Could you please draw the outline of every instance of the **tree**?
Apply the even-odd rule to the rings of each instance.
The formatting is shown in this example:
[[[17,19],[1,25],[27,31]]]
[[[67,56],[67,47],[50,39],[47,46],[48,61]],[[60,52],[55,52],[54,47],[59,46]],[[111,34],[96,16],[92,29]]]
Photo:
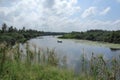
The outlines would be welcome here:
[[[3,33],[7,31],[7,25],[4,23],[2,26],[2,31]]]
[[[8,32],[13,32],[14,28],[13,30],[13,26],[11,26],[10,28],[9,26]]]
[[[18,31],[16,27],[12,30],[15,32],[17,32]]]
[[[26,31],[25,30],[25,27],[23,27],[22,32]]]

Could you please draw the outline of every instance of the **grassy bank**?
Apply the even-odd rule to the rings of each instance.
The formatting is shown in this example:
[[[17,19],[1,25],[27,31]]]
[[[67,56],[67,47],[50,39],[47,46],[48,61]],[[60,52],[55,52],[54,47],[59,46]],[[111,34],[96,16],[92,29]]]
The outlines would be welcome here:
[[[90,31],[82,32],[73,32],[66,34],[65,34],[59,38],[68,39],[80,39],[85,40],[98,41],[105,42],[114,43],[118,43],[119,45],[120,41],[120,30],[116,31],[111,31],[97,30],[88,30]]]
[[[88,60],[87,59],[84,54],[80,57],[80,62],[81,66],[79,70],[80,70],[80,73],[78,74],[74,73],[74,71],[72,70],[68,70],[66,64],[66,57],[63,57],[63,59],[59,59],[59,58],[55,52],[54,50],[49,50],[48,48],[46,53],[43,53],[41,49],[40,48],[37,52],[36,46],[34,46],[34,50],[32,51],[29,46],[29,44],[26,45],[26,54],[23,54],[23,50],[22,52],[17,44],[16,47],[13,48],[6,46],[8,44],[1,44],[0,47],[0,79],[3,80],[119,80],[120,78],[120,56],[118,56],[118,57],[108,61],[105,61],[102,56],[99,56],[95,57],[93,53],[90,61]],[[58,66],[59,64],[60,61],[63,65],[60,67]]]
[[[25,27],[24,27],[21,29],[17,29],[17,28],[12,26],[8,26],[8,25],[4,23],[1,28],[0,31],[0,43],[5,42],[7,42],[7,44],[12,45],[13,45],[18,42],[23,43],[32,38],[39,37],[37,36],[41,36],[45,35],[43,36],[48,35],[61,35],[65,33],[55,32],[46,32],[40,31],[29,29],[25,29]]]
[[[103,47],[107,47],[111,49],[115,49],[118,50],[116,49],[120,50],[120,44],[110,43],[106,42],[92,41],[88,40],[74,39],[67,39],[67,40],[74,41],[74,42],[80,44],[78,43],[83,44],[95,46]],[[61,38],[63,39],[61,40],[66,40],[66,39]]]
[[[23,29],[17,29],[16,27],[10,26],[11,27],[7,26],[8,25],[4,23],[2,26],[1,30],[0,31],[0,43],[5,42],[6,42],[11,45],[13,45],[17,42],[22,42],[22,43],[32,38],[39,36],[43,34],[44,33],[36,30],[27,29],[26,30],[24,26]]]
[[[14,45],[14,42],[24,42],[30,39],[35,37],[40,36],[41,33],[37,32],[31,32],[27,31],[29,32],[12,32],[8,33],[10,32],[2,33],[0,35],[0,42],[4,42],[4,41],[8,43],[12,43],[11,44],[13,43]]]

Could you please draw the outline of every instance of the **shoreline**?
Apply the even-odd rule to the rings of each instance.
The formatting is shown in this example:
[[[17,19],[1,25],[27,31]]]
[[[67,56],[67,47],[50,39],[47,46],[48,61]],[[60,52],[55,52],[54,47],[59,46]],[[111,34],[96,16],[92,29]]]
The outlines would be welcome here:
[[[63,39],[66,40],[64,39],[69,40],[74,40],[74,41],[79,43],[92,45],[95,46],[99,46],[111,48],[120,49],[120,44],[116,43],[112,43],[99,41],[86,40],[80,39],[76,39],[64,38],[56,37],[59,39]]]

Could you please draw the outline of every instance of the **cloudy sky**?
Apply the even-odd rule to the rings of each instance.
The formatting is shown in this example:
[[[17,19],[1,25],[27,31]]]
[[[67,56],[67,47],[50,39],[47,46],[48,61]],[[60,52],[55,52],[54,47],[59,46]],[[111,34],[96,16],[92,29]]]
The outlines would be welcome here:
[[[115,30],[120,30],[120,0],[0,0],[0,25],[3,23],[7,23],[8,25],[12,25],[18,28],[22,28],[24,26],[27,28],[29,28],[46,31],[68,31],[66,32],[73,31],[84,31],[92,29],[96,29]]]

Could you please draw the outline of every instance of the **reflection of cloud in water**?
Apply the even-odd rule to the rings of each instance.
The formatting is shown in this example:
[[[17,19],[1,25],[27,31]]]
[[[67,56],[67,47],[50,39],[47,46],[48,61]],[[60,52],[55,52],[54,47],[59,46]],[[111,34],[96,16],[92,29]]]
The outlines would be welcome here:
[[[99,44],[98,42],[94,42],[97,43],[96,47],[95,45],[94,47],[91,43],[89,44],[84,44],[86,41],[76,42],[74,42],[79,40],[70,40],[65,39],[61,40],[64,42],[60,44],[58,43],[57,42],[58,39],[56,37],[48,36],[43,36],[43,38],[42,39],[36,38],[29,40],[29,43],[32,44],[36,45],[36,47],[38,47],[44,50],[48,49],[47,48],[51,49],[55,49],[55,51],[59,57],[59,58],[63,58],[63,56],[66,56],[67,58],[67,62],[68,66],[69,66],[76,69],[78,68],[79,70],[80,64],[80,58],[83,53],[84,53],[86,58],[87,58],[89,61],[92,55],[93,52],[95,57],[96,56],[103,55],[103,58],[106,60],[112,59],[114,57],[118,57],[116,56],[120,55],[120,50],[111,50],[110,48],[103,46],[102,45],[101,43]],[[97,46],[99,45],[100,45],[102,46]],[[25,48],[24,46],[23,48]]]

